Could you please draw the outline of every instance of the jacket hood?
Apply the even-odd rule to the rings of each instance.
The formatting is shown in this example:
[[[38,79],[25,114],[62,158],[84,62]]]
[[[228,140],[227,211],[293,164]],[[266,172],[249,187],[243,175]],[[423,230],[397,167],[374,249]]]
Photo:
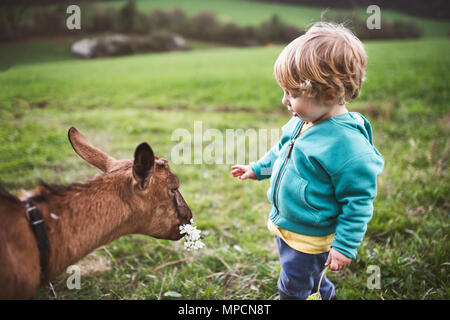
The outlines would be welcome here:
[[[371,126],[368,120],[358,112],[348,112],[348,113],[332,118],[341,124],[359,131],[370,143],[373,146],[373,141],[372,130]]]

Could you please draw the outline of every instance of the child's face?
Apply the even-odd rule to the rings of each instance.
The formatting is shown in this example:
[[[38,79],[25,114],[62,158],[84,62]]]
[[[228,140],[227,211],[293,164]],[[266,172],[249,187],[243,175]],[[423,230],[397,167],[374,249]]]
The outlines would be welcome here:
[[[284,94],[282,99],[282,103],[286,105],[288,109],[292,114],[294,116],[298,116],[302,121],[307,122],[314,122],[324,117],[328,113],[330,112],[330,106],[321,104],[315,99],[304,97],[292,95],[292,93],[284,89]]]

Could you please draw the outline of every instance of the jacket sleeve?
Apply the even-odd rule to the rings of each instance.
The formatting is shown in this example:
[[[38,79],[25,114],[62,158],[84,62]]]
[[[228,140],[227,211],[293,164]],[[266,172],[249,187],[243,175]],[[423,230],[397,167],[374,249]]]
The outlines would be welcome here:
[[[357,254],[357,248],[359,247],[367,229],[367,225],[373,214],[373,201],[377,193],[377,177],[381,172],[384,165],[384,161],[382,157],[373,153],[368,153],[351,160],[340,169],[337,173],[330,175],[335,189],[335,195],[338,202],[341,206],[341,212],[338,216],[336,229],[335,238],[331,246],[346,256],[353,259]]]
[[[255,173],[258,180],[265,179],[271,177],[273,164],[278,157],[280,151],[282,146],[281,140],[271,148],[271,150],[266,153],[261,159],[256,162],[249,163],[251,167]]]
[[[251,168],[255,173],[258,180],[266,179],[271,177],[273,165],[275,161],[279,156],[282,148],[285,143],[290,140],[293,128],[296,119],[294,117],[282,127],[282,135],[279,141],[260,159],[256,162],[250,163]]]

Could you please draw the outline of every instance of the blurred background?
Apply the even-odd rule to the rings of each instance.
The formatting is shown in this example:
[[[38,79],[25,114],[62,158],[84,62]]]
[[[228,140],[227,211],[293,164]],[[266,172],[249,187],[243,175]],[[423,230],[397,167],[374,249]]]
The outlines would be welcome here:
[[[336,22],[344,22],[362,39],[393,39],[448,36],[448,21],[449,15],[445,1],[378,1],[377,3],[382,10],[382,28],[369,30],[365,24],[369,15],[366,11],[367,7],[373,3],[368,0],[322,1],[271,0],[261,1],[217,0],[212,3],[200,0],[179,1],[173,0],[165,1],[161,0],[93,1],[88,0],[74,2],[79,6],[81,15],[79,28],[69,31],[66,24],[70,14],[65,11],[74,1],[40,0],[32,1],[28,0],[8,1],[3,1],[0,23],[0,40],[4,42],[26,41],[36,45],[34,55],[24,55],[8,61],[7,46],[3,49],[2,68],[18,63],[40,61],[70,59],[73,55],[83,57],[96,57],[137,53],[167,51],[178,49],[194,49],[215,46],[258,46],[276,43],[287,43],[303,33],[308,24],[321,19]],[[106,40],[97,46],[93,43],[80,46],[82,50],[70,49],[75,41],[86,38]],[[122,37],[110,37],[121,33]]]
[[[306,31],[309,25],[319,20],[343,23],[363,41],[368,54],[367,78],[359,98],[349,104],[347,109],[361,113],[372,122],[375,145],[385,158],[386,166],[380,179],[374,214],[356,260],[345,271],[331,274],[340,299],[450,299],[449,275],[449,153],[450,11],[447,1],[295,0],[133,0],[123,1],[4,0],[0,5],[0,181],[4,188],[15,194],[22,188],[31,189],[42,180],[51,184],[68,184],[87,180],[98,172],[75,155],[67,139],[67,130],[74,125],[97,146],[116,158],[130,158],[139,142],[147,141],[158,156],[170,159],[172,149],[178,142],[171,139],[174,129],[184,128],[193,133],[194,121],[202,121],[202,129],[278,129],[289,120],[289,113],[281,103],[282,93],[272,75],[273,64],[285,45]],[[197,252],[184,252],[182,243],[129,235],[95,251],[79,263],[83,271],[80,290],[67,290],[66,275],[62,275],[53,283],[59,299],[277,299],[278,257],[273,239],[264,226],[271,207],[265,194],[269,182],[239,181],[231,177],[229,164],[170,164],[180,181],[182,193],[192,210],[199,229],[206,230],[206,248]],[[369,290],[367,268],[371,265],[380,266],[382,288]],[[367,22],[374,12],[366,12],[370,4],[380,7],[380,29],[369,30]],[[79,5],[79,28],[70,26],[77,22],[68,6]],[[36,298],[48,299],[45,287],[36,294]]]

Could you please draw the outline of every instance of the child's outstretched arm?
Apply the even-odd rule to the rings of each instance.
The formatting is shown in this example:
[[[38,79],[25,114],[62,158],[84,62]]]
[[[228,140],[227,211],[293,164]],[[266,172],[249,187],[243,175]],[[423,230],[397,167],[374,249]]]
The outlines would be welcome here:
[[[250,165],[238,165],[232,166],[231,174],[235,177],[239,177],[242,181],[248,178],[260,180],[270,178],[272,172],[272,168],[273,164],[278,157],[281,149],[285,143],[289,143],[292,131],[297,122],[296,118],[292,117],[282,128],[282,135],[279,141],[260,159],[256,162],[251,162]]]
[[[237,177],[242,180],[246,180],[247,178],[255,180],[257,179],[257,177],[250,165],[234,165],[233,167],[232,165],[232,169],[231,173],[233,177]]]

